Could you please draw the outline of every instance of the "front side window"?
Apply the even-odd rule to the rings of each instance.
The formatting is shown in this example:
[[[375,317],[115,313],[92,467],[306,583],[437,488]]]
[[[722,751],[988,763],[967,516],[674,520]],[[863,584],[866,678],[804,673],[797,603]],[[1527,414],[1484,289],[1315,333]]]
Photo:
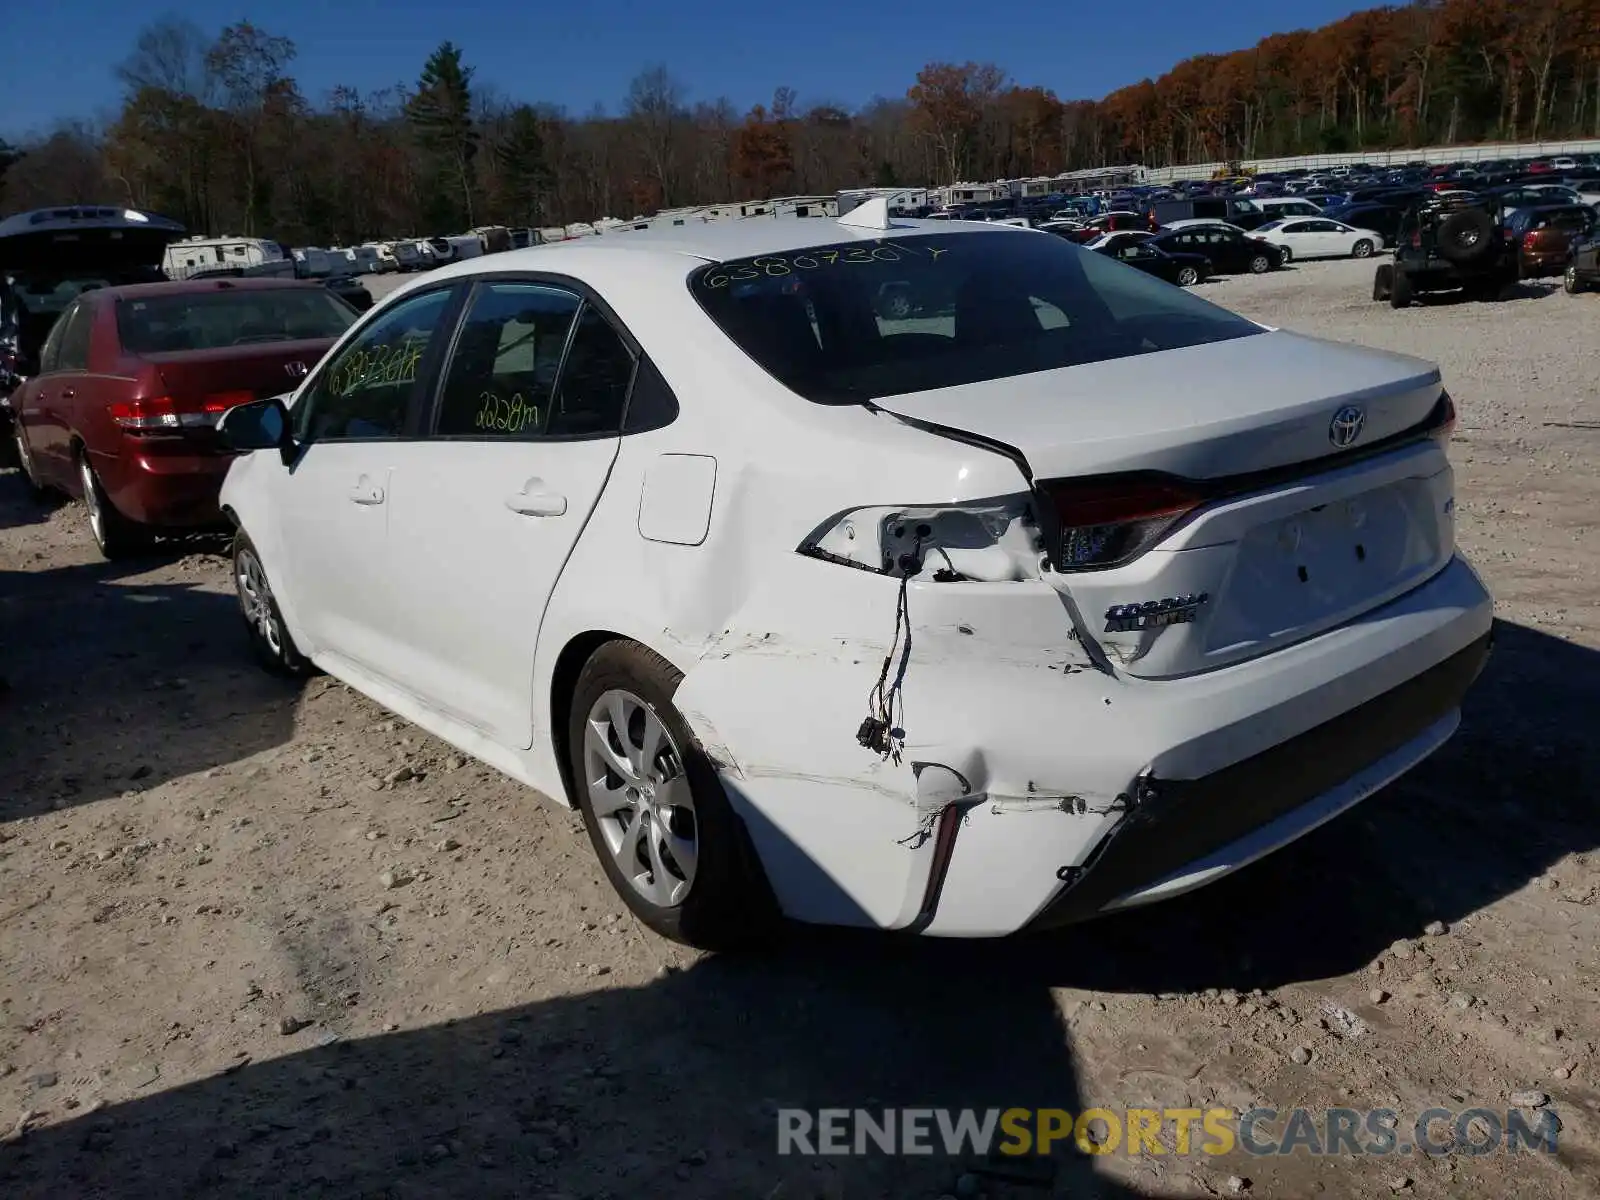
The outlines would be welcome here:
[[[355,314],[320,286],[272,288],[221,288],[118,300],[115,313],[122,349],[133,354],[179,353],[277,341],[334,339],[342,335],[355,320]]]
[[[404,433],[407,413],[418,388],[423,360],[450,303],[451,290],[441,289],[406,299],[374,320],[331,358],[294,406],[295,439],[304,442],[398,438]]]
[[[787,387],[816,402],[841,404],[990,380],[1247,336],[1262,328],[1162,281],[1060,240],[1014,231],[973,231],[856,241],[709,265],[690,276],[691,292],[722,331]],[[897,302],[885,305],[879,298],[893,294]]]

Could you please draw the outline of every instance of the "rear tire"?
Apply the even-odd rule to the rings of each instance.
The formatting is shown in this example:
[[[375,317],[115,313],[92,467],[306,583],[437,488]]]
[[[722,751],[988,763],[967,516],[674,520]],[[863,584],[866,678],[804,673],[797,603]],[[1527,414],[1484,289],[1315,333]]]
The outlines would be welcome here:
[[[1402,271],[1396,271],[1393,276],[1391,291],[1389,297],[1389,302],[1392,309],[1402,309],[1409,306],[1413,297],[1413,290],[1412,283],[1408,275]]]
[[[1569,265],[1564,272],[1563,281],[1563,288],[1568,295],[1575,295],[1585,291],[1585,285],[1579,276],[1575,265]]]
[[[232,550],[234,585],[253,652],[261,665],[270,673],[293,678],[303,678],[315,673],[316,668],[298,649],[289,633],[268,581],[259,553],[247,536],[241,530],[235,537]]]
[[[1373,301],[1378,302],[1388,301],[1392,292],[1396,272],[1391,264],[1385,264],[1378,267],[1375,273],[1372,294]]]
[[[79,476],[92,536],[102,556],[109,561],[124,559],[148,551],[153,539],[148,528],[124,516],[115,506],[100,483],[87,450],[80,448],[78,455]]]
[[[1248,267],[1250,273],[1257,274],[1266,273],[1272,269],[1272,260],[1265,254],[1256,254],[1249,260]]]
[[[735,813],[712,764],[672,699],[682,677],[666,660],[638,643],[618,640],[601,646],[583,667],[573,691],[568,728],[568,752],[574,795],[604,873],[622,900],[641,921],[663,937],[701,949],[724,951],[769,940],[778,928],[778,911],[746,830]]]
[[[1200,281],[1198,272],[1195,267],[1186,266],[1179,269],[1177,276],[1177,282],[1180,287],[1193,287]]]

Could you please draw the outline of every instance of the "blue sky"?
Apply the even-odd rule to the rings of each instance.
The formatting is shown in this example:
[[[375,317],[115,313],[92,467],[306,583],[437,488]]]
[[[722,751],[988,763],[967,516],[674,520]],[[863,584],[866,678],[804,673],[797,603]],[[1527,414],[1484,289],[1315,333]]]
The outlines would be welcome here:
[[[969,0],[921,0],[918,4],[832,0],[722,0],[529,3],[525,0],[290,0],[237,9],[195,0],[141,6],[119,0],[13,1],[4,20],[8,47],[0,135],[12,139],[48,130],[59,121],[112,111],[119,97],[113,70],[144,24],[163,11],[190,17],[208,32],[244,17],[295,42],[300,53],[293,72],[314,100],[338,83],[372,89],[415,80],[426,54],[446,37],[463,47],[479,78],[514,98],[557,103],[582,113],[598,102],[615,111],[639,68],[663,61],[695,100],[727,95],[741,110],[769,99],[778,84],[795,88],[802,103],[827,101],[855,106],[877,95],[902,96],[922,64],[939,60],[996,62],[1022,84],[1050,87],[1064,98],[1095,97],[1164,70],[1188,55],[1242,48],[1271,33],[1319,25],[1363,6],[1346,0],[1233,0],[1220,6],[1175,0],[1090,4],[1025,0],[976,4]]]

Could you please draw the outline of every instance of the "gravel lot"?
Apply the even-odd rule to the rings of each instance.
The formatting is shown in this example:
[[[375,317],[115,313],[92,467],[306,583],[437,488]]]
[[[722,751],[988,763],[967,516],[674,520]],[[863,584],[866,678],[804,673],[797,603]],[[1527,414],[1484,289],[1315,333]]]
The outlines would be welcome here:
[[[0,1196],[46,1200],[147,1196],[734,1198],[1009,1196],[1594,1196],[1600,1187],[1600,832],[1595,714],[1600,711],[1599,385],[1600,296],[1567,297],[1543,283],[1502,304],[1437,303],[1398,313],[1368,300],[1372,267],[1352,261],[1213,282],[1202,293],[1263,321],[1439,360],[1463,418],[1455,440],[1461,539],[1499,597],[1500,641],[1456,740],[1425,767],[1311,838],[1187,901],[1040,939],[1002,945],[929,944],[820,932],[753,960],[695,956],[643,932],[607,890],[576,820],[324,678],[296,688],[262,677],[248,660],[218,544],[114,568],[96,559],[79,506],[35,507],[13,472],[0,479],[0,803]],[[777,1156],[778,1106],[1226,1106],[1495,1109],[1528,1091],[1560,1114],[1560,1155],[1064,1157],[1034,1179],[1002,1179],[983,1163]]]

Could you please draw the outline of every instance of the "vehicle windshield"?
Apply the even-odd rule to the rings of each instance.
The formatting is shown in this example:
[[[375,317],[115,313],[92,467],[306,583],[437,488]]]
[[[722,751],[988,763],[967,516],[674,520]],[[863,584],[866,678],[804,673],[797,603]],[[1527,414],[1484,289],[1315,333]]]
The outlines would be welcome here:
[[[133,354],[174,353],[276,341],[337,338],[356,320],[357,314],[322,287],[271,288],[185,292],[120,299],[115,310],[122,349]]]
[[[708,265],[690,276],[690,289],[712,320],[754,360],[790,389],[818,403],[849,404],[1249,336],[1263,332],[1260,326],[1103,255],[1078,248],[1062,239],[1017,231],[972,231],[854,241]]]

